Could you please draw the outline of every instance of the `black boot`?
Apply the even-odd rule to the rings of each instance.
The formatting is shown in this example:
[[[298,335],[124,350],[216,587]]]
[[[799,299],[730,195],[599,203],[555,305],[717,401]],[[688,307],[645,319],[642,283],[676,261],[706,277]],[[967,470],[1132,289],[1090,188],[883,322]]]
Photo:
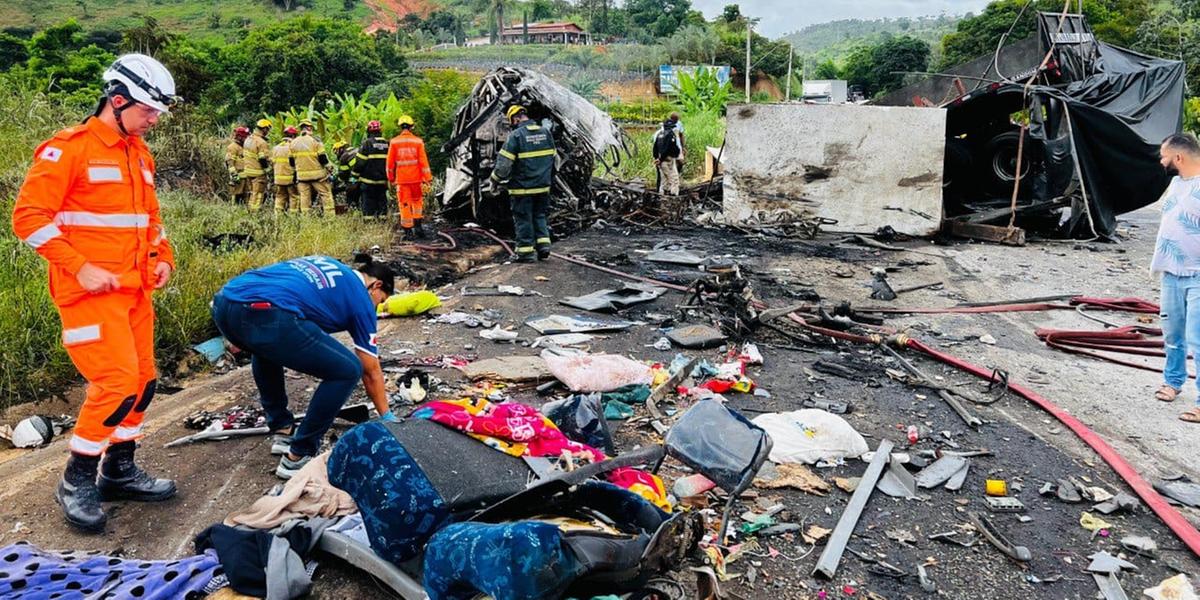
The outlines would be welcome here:
[[[135,441],[126,441],[110,445],[104,457],[97,486],[104,500],[126,500],[148,502],[161,501],[173,497],[176,493],[176,486],[174,481],[167,479],[159,479],[152,477],[134,464]]]
[[[401,231],[401,241],[415,241],[416,238],[413,232],[413,229],[408,227],[403,227]]]
[[[414,220],[414,232],[417,238],[421,240],[427,239],[427,233],[423,227],[423,219],[419,218]]]
[[[55,493],[55,500],[60,505],[69,524],[80,529],[91,532],[103,532],[107,518],[101,505],[101,497],[97,488],[96,479],[99,457],[72,453],[69,459],[62,479]]]

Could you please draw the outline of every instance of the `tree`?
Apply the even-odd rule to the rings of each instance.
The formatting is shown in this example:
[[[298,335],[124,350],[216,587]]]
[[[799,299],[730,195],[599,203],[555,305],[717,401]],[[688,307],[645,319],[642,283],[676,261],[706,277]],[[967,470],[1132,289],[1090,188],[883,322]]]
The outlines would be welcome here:
[[[740,6],[736,4],[725,5],[720,19],[728,23],[733,23],[741,20],[742,16],[740,10]]]
[[[665,40],[663,44],[671,58],[672,62],[679,63],[700,63],[713,64],[716,59],[716,53],[720,46],[720,36],[710,28],[693,25],[689,25],[678,30],[669,38]]]
[[[927,71],[931,49],[927,43],[909,36],[900,36],[885,41],[873,49],[873,65],[872,74],[873,86],[870,91],[875,94],[885,93],[903,87],[906,73]]]
[[[367,87],[396,73],[407,73],[407,64],[400,55],[390,56],[386,65],[381,58],[377,40],[365,35],[357,24],[349,21],[305,16],[286,20],[252,30],[239,42],[220,49],[219,83],[209,88],[204,99],[227,118],[277,112],[308,103],[313,98],[323,99],[336,94],[362,94]]]
[[[23,65],[29,59],[29,51],[26,41],[16,36],[6,33],[0,33],[0,71],[6,71],[15,66]]]
[[[529,17],[533,22],[548,20],[556,17],[556,12],[555,8],[550,0],[533,0],[530,8]]]
[[[491,22],[491,41],[495,44],[503,44],[503,30],[507,25],[505,18],[505,11],[509,0],[475,0],[474,6],[477,10],[481,10],[487,15]]]
[[[102,72],[115,58],[112,54],[94,44],[87,43],[87,39],[78,23],[72,19],[33,35],[28,45],[29,58],[26,63],[25,75],[42,87],[74,96],[79,99],[98,96],[100,89]]]
[[[151,16],[135,13],[134,16],[143,19],[141,24],[125,30],[122,36],[121,51],[126,52],[136,52],[151,55],[156,55],[174,39],[175,35],[161,28],[155,18]]]
[[[924,71],[928,68],[930,48],[925,42],[909,36],[889,37],[879,44],[858,46],[847,58],[843,72],[845,79],[852,85],[861,86],[867,96],[878,95],[903,87],[905,72]]]
[[[832,59],[827,59],[817,65],[811,78],[819,80],[835,80],[841,77],[837,66]]]
[[[994,52],[1002,37],[1011,29],[1008,39],[1009,43],[1024,39],[1037,32],[1037,13],[1041,11],[1059,13],[1063,10],[1063,0],[998,0],[989,4],[982,13],[959,21],[956,31],[945,36],[942,41],[943,57],[939,68],[944,68]],[[1151,13],[1151,0],[1083,0],[1083,10],[1093,31],[1100,39],[1119,45],[1129,45],[1136,40],[1138,27]],[[1021,12],[1027,1],[1032,2],[1028,8]],[[1181,0],[1188,3],[1194,0]]]
[[[669,37],[685,23],[691,11],[691,4],[689,0],[626,0],[625,9],[632,25],[642,28],[656,38],[662,38]]]

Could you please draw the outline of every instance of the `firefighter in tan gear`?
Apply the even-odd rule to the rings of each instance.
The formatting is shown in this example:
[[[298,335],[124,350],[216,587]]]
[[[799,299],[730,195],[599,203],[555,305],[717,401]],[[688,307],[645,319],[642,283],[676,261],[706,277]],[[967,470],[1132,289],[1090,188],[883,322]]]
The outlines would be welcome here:
[[[301,211],[307,211],[311,207],[314,195],[319,199],[325,216],[333,215],[335,211],[333,194],[330,182],[331,175],[329,166],[330,162],[323,143],[313,135],[313,127],[310,121],[302,121],[300,125],[300,134],[292,143],[291,147],[296,173]]]
[[[257,210],[261,207],[265,199],[271,167],[270,158],[271,148],[266,138],[272,125],[271,121],[267,119],[260,119],[256,124],[255,132],[245,140],[243,147],[243,177],[246,181],[247,189],[249,196],[248,204],[250,209]]]
[[[246,203],[246,182],[242,175],[243,165],[243,144],[249,133],[249,129],[243,126],[239,126],[234,129],[233,139],[225,148],[225,163],[229,176],[229,192],[231,201],[238,204]]]
[[[300,202],[297,190],[295,160],[292,155],[292,143],[298,134],[295,127],[289,126],[284,129],[282,141],[271,149],[274,189],[274,208],[276,213],[291,212],[307,212],[308,207]]]
[[[73,363],[89,383],[68,448],[71,454],[55,497],[70,525],[90,531],[103,531],[107,518],[100,502],[113,500],[160,501],[176,495],[175,482],[150,476],[135,464],[136,440],[142,437],[143,416],[155,393],[154,314],[151,292],[166,285],[174,270],[174,256],[161,221],[155,186],[155,162],[142,138],[176,102],[173,77],[157,60],[137,53],[120,56],[103,74],[103,94],[94,114],[82,124],[64,129],[40,146],[16,199],[11,220],[14,233],[47,260],[50,293],[62,320],[62,341]]]

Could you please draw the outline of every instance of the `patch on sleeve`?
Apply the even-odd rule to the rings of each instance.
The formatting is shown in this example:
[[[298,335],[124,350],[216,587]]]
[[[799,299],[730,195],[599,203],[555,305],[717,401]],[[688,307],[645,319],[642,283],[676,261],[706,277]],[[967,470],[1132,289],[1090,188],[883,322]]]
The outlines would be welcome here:
[[[62,155],[62,149],[52,146],[46,146],[38,156],[39,160],[46,160],[52,162],[58,162]]]
[[[371,334],[369,340],[369,345],[373,347],[378,347],[377,338],[377,334]]]

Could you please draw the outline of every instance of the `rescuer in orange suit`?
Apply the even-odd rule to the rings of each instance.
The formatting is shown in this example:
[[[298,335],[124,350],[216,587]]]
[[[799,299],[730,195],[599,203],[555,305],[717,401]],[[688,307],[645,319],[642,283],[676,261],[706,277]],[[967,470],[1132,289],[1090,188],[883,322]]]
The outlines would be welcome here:
[[[152,290],[165,287],[174,269],[173,253],[161,221],[155,186],[155,164],[143,137],[176,102],[174,79],[163,65],[147,55],[129,54],[119,57],[103,74],[104,88],[95,113],[82,124],[64,129],[36,149],[34,160],[16,200],[12,217],[13,232],[48,261],[50,292],[63,324],[62,341],[75,366],[89,383],[69,447],[71,454],[55,496],[70,524],[88,531],[102,531],[107,520],[101,500],[160,501],[176,494],[175,482],[150,476],[133,462],[137,439],[141,437],[144,414],[154,395],[156,382]]]
[[[388,181],[395,185],[404,239],[425,238],[425,233],[422,226],[423,216],[423,201],[424,187],[432,181],[432,174],[428,161],[423,140],[413,133],[414,121],[411,116],[403,115],[397,120],[402,132],[390,140],[386,163]]]

